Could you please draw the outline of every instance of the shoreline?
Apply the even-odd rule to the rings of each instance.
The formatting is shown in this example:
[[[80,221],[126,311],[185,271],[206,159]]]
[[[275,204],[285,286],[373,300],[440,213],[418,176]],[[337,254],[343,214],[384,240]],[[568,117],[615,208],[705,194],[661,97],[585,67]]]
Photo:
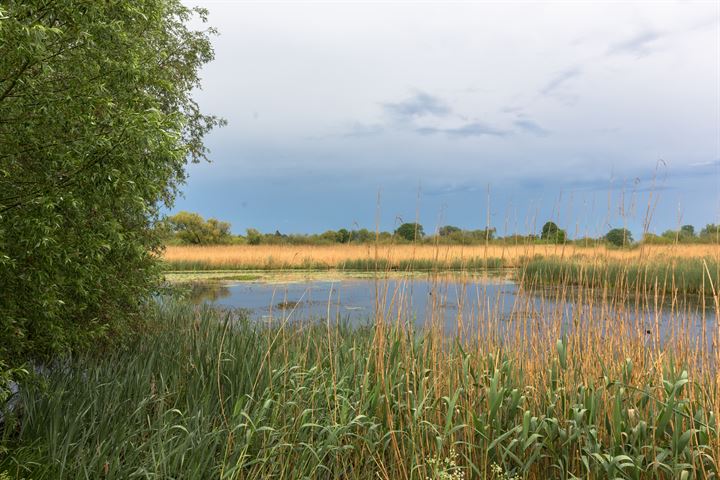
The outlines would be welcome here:
[[[430,271],[423,270],[405,271],[391,271],[371,272],[333,269],[319,270],[302,270],[298,269],[284,270],[225,270],[203,271],[181,270],[164,272],[164,280],[171,284],[180,284],[198,282],[248,282],[271,283],[290,283],[308,281],[335,281],[375,279],[382,280],[396,278],[444,277],[481,279],[486,278],[496,280],[500,279],[510,282],[517,268],[500,268],[481,271],[446,270]]]

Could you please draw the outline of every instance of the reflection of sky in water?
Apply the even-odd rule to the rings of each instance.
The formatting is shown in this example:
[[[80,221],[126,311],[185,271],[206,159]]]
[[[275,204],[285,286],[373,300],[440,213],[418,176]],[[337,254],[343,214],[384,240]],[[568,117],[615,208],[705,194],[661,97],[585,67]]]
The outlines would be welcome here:
[[[346,321],[352,324],[368,324],[378,317],[378,312],[389,322],[441,325],[448,332],[456,331],[459,324],[466,333],[475,333],[482,325],[495,324],[500,331],[520,333],[551,323],[566,329],[572,326],[584,327],[590,319],[596,324],[604,319],[611,325],[622,320],[632,322],[638,332],[653,331],[657,322],[661,336],[673,335],[680,326],[700,337],[704,327],[710,338],[715,327],[716,315],[713,309],[702,310],[699,302],[686,302],[682,308],[668,309],[633,303],[603,303],[599,298],[588,297],[576,303],[577,293],[564,296],[561,291],[551,289],[529,292],[510,282],[497,279],[471,279],[464,281],[433,280],[418,278],[377,280],[359,279],[336,281],[313,281],[276,284],[262,283],[241,283],[215,284],[196,299],[196,303],[205,302],[224,308],[241,308],[249,310],[252,318],[271,321],[305,321],[323,319]]]

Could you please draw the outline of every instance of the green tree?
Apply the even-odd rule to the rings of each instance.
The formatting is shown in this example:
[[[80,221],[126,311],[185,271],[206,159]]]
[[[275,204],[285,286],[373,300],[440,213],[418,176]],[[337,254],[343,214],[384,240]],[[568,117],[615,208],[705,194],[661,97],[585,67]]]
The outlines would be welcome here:
[[[707,224],[701,231],[699,236],[704,240],[713,242],[718,240],[720,237],[720,225],[712,224]]]
[[[616,246],[620,246],[620,247],[629,245],[633,242],[632,233],[628,229],[622,228],[614,228],[609,231],[605,236],[605,240],[609,243]]]
[[[462,229],[458,227],[450,225],[447,225],[442,227],[438,230],[438,234],[442,237],[446,237],[451,235],[454,233],[458,233],[462,232]]]
[[[680,236],[686,238],[694,238],[695,236],[695,230],[693,225],[683,225],[680,230]]]
[[[424,235],[424,231],[422,226],[418,223],[404,223],[395,230],[395,235],[396,235],[408,241],[413,241],[421,239]]]
[[[338,232],[337,232],[333,230],[328,230],[318,235],[318,238],[322,241],[326,243],[334,243],[338,241]]]
[[[143,306],[153,293],[158,277],[158,254],[163,246],[156,225],[161,205],[170,206],[185,175],[185,162],[205,159],[204,135],[222,121],[201,113],[190,92],[199,85],[198,69],[214,57],[208,33],[192,30],[186,25],[196,15],[205,20],[205,11],[186,8],[179,0],[117,0],[113,2],[69,0],[4,0],[0,5],[0,356],[11,367],[29,357],[42,358],[96,341],[142,317]]]
[[[662,235],[658,235],[651,233],[644,233],[642,239],[642,243],[649,244],[662,245],[666,245],[672,243],[673,239],[669,239]]]
[[[491,227],[486,229],[472,230],[474,231],[467,232],[471,237],[477,241],[481,241],[492,240],[495,238],[496,230],[494,227]]]
[[[548,221],[543,225],[540,238],[547,241],[554,243],[564,243],[566,240],[566,234],[565,230],[560,229],[554,222]]]
[[[175,237],[183,243],[188,244],[202,245],[230,243],[232,239],[230,231],[230,223],[211,218],[206,221],[203,217],[196,213],[182,211],[169,217],[165,220]]]
[[[661,235],[661,237],[665,238],[665,239],[670,241],[673,242],[677,241],[679,236],[679,231],[671,230],[665,230]]]
[[[246,231],[246,237],[249,245],[259,245],[262,241],[263,237],[262,233],[257,230],[249,227]]]
[[[365,228],[361,228],[363,229],[355,230],[351,231],[350,236],[350,242],[367,243],[372,242],[375,238],[375,233],[370,231]]]
[[[343,228],[342,228],[337,231],[336,237],[336,241],[339,243],[347,243],[350,239],[350,233],[347,229]]]

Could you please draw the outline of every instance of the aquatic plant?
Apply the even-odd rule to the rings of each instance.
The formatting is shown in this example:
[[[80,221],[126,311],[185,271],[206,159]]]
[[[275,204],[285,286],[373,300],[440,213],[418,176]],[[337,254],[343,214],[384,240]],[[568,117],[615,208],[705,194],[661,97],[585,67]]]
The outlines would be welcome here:
[[[242,317],[170,302],[158,306],[133,347],[74,358],[39,381],[24,384],[12,422],[3,429],[0,469],[12,478],[130,478],[137,475],[182,478],[498,478],[717,478],[720,447],[717,423],[718,383],[709,357],[699,357],[675,344],[649,351],[618,327],[618,337],[583,330],[550,342],[554,327],[532,333],[515,342],[490,334],[463,341],[443,335],[436,327],[417,332],[378,313],[374,323],[357,329],[338,323],[286,323],[270,327],[253,323]]]

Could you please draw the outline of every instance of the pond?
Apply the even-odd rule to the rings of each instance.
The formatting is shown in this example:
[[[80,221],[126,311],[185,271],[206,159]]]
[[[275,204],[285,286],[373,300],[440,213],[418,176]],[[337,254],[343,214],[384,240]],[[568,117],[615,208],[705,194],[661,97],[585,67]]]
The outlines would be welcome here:
[[[525,334],[534,329],[553,329],[550,333],[555,336],[574,326],[589,326],[611,335],[619,324],[633,327],[628,331],[647,336],[648,341],[663,341],[667,338],[682,336],[700,339],[710,347],[717,324],[716,313],[709,303],[704,307],[698,299],[672,302],[640,298],[634,299],[600,298],[572,288],[555,289],[551,288],[529,290],[506,278],[495,276],[412,276],[374,279],[370,278],[310,279],[228,282],[200,282],[194,284],[190,297],[197,304],[207,304],[224,309],[244,309],[251,318],[269,323],[318,321],[323,320],[340,321],[355,325],[369,324],[378,319],[420,326],[436,325],[446,332],[473,335],[490,328],[505,335]]]

